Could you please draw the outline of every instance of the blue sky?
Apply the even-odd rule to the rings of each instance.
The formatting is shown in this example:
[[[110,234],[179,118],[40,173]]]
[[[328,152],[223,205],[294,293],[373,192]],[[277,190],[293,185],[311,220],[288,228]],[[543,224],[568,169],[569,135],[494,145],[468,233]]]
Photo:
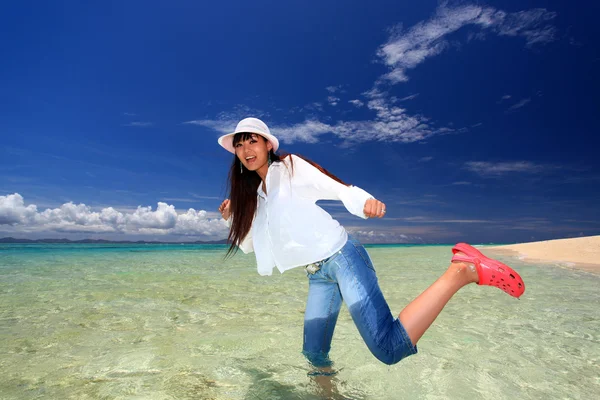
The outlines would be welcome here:
[[[375,0],[370,2],[306,1],[199,1],[12,2],[1,5],[0,19],[4,32],[0,41],[0,235],[24,238],[51,237],[183,241],[224,239],[228,231],[216,209],[228,191],[225,182],[232,155],[219,147],[216,138],[234,128],[238,120],[251,115],[263,119],[280,139],[282,150],[311,158],[349,183],[361,187],[388,205],[385,219],[362,220],[348,213],[338,201],[318,203],[365,242],[455,243],[516,242],[600,234],[600,163],[598,155],[600,62],[597,2],[522,1],[450,2],[427,1],[409,2]]]

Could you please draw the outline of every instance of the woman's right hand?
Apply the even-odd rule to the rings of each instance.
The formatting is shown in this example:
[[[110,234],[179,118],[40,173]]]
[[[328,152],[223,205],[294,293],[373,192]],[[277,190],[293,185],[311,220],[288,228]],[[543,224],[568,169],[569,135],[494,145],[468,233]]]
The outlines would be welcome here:
[[[227,220],[228,220],[231,214],[230,211],[230,201],[229,199],[225,199],[221,204],[219,208],[219,211],[224,219]]]

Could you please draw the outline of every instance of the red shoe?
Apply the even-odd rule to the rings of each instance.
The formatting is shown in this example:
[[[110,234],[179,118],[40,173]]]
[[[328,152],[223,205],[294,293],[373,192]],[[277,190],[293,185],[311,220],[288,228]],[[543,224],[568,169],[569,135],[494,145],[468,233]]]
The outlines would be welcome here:
[[[512,296],[518,298],[525,292],[525,286],[523,281],[518,273],[508,266],[496,260],[487,257],[471,245],[464,243],[458,243],[452,248],[453,256],[451,261],[467,262],[475,265],[479,278],[478,285],[484,285],[495,286]],[[457,256],[458,252],[464,253]]]

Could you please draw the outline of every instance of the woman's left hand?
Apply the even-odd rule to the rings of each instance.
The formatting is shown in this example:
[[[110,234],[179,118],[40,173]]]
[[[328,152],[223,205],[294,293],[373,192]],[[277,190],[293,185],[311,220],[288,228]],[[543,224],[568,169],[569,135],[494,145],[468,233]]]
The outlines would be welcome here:
[[[386,207],[384,203],[376,199],[372,198],[366,201],[364,206],[363,213],[369,218],[379,217],[380,218],[384,216],[386,212]]]

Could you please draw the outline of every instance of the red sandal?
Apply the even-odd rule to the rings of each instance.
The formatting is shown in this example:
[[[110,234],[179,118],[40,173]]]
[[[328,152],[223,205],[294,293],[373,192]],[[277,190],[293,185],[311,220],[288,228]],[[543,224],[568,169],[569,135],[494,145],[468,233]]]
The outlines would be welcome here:
[[[523,280],[513,269],[498,261],[487,257],[471,245],[464,243],[458,243],[452,249],[453,254],[452,261],[465,262],[471,263],[475,265],[479,278],[478,285],[487,285],[497,287],[512,296],[518,298],[525,292],[525,286]],[[459,256],[458,252],[462,253]]]

